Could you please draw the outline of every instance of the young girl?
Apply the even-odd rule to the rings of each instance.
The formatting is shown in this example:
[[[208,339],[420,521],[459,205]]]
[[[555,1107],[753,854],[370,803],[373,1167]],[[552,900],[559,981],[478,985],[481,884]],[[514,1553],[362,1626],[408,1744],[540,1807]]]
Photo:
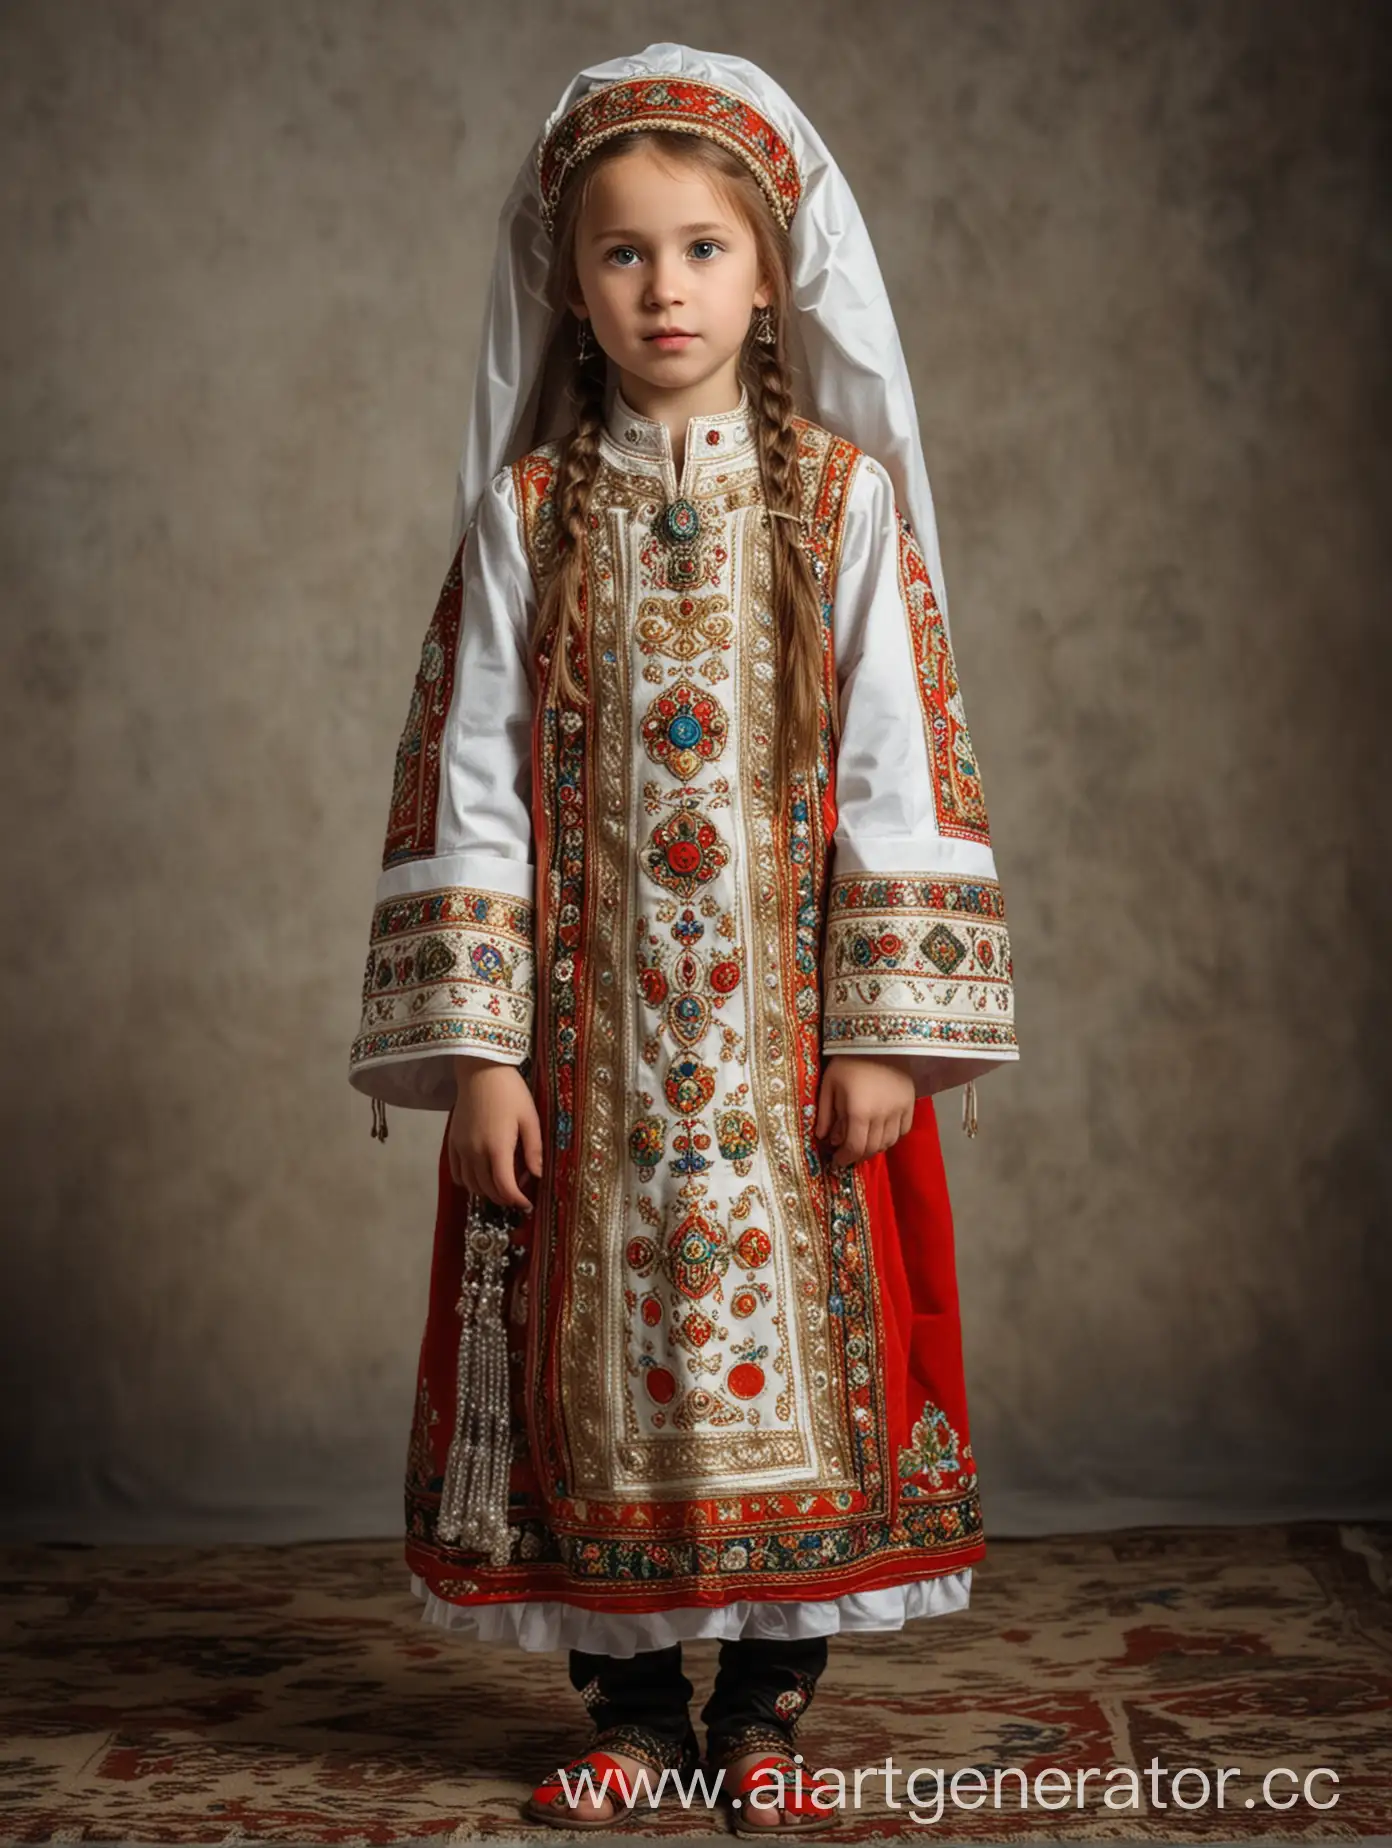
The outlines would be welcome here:
[[[973,1080],[1017,1055],[1006,918],[949,641],[933,514],[902,350],[863,221],[825,146],[778,85],[745,61],[662,44],[574,79],[505,206],[474,412],[461,467],[453,561],[426,637],[400,748],[351,1073],[386,1137],[386,1103],[447,1110],[430,1300],[406,1479],[407,1557],[426,1620],[477,1638],[569,1653],[570,1675],[595,1724],[582,1764],[611,1775],[608,1796],[571,1800],[555,1776],[534,1791],[529,1813],[571,1827],[635,1814],[632,1774],[697,1762],[681,1642],[721,1638],[719,1677],[700,1718],[741,1831],[809,1829],[835,1820],[800,1781],[795,1735],[836,1633],[877,1631],[963,1607],[984,1546],[964,1398],[950,1215],[931,1096],[961,1084],[974,1131]]]

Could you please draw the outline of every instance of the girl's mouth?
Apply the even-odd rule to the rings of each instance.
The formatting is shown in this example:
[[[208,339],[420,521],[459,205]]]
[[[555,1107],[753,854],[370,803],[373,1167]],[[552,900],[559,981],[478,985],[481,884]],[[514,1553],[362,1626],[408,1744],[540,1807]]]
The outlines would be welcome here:
[[[645,337],[647,343],[652,344],[663,350],[677,351],[682,349],[697,336],[682,330],[668,330]]]

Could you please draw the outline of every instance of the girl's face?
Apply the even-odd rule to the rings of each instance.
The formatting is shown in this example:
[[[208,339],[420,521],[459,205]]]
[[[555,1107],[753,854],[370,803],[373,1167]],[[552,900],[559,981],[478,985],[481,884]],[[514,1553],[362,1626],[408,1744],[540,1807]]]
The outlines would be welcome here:
[[[597,342],[616,367],[658,389],[688,391],[727,372],[733,385],[736,361],[755,307],[767,304],[771,293],[761,282],[755,237],[745,220],[700,170],[662,162],[651,148],[639,147],[604,165],[596,174],[576,227],[574,256],[580,295],[569,304],[577,315],[588,315]]]

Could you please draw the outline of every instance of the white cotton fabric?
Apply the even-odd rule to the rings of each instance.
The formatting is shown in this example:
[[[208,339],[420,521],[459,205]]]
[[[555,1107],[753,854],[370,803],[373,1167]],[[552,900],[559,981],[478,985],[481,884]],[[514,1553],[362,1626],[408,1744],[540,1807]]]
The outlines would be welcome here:
[[[544,297],[551,247],[541,214],[537,158],[544,141],[567,110],[590,91],[625,79],[666,75],[716,85],[744,98],[771,122],[793,150],[803,189],[791,226],[794,320],[788,337],[803,374],[813,420],[853,442],[882,462],[921,545],[945,628],[949,620],[935,513],[907,363],[873,246],[852,191],[813,125],[782,88],[757,66],[740,58],[662,41],[632,55],[587,67],[575,76],[548,117],[503,206],[469,419],[458,470],[451,554],[496,470],[542,442],[564,434],[571,416],[546,357],[563,314],[553,314]]]
[[[622,1658],[688,1641],[751,1638],[797,1640],[816,1636],[898,1631],[909,1621],[965,1609],[969,1604],[972,1569],[876,1591],[819,1602],[737,1602],[714,1609],[691,1607],[656,1613],[609,1613],[584,1609],[555,1600],[463,1606],[450,1603],[433,1594],[419,1575],[411,1574],[411,1591],[424,1603],[420,1622],[472,1639],[536,1652],[577,1650]]]

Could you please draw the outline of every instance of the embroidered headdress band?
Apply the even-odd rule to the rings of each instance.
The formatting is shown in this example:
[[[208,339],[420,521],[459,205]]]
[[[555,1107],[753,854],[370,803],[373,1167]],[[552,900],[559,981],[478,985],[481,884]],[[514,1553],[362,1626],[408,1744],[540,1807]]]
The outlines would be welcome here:
[[[801,194],[801,178],[791,148],[765,117],[748,102],[729,91],[697,81],[664,77],[624,80],[589,92],[563,116],[539,150],[538,165],[542,216],[548,233],[553,232],[557,205],[568,174],[599,145],[615,136],[647,129],[693,133],[717,142],[741,158],[756,177],[777,219],[785,229],[790,225]]]

